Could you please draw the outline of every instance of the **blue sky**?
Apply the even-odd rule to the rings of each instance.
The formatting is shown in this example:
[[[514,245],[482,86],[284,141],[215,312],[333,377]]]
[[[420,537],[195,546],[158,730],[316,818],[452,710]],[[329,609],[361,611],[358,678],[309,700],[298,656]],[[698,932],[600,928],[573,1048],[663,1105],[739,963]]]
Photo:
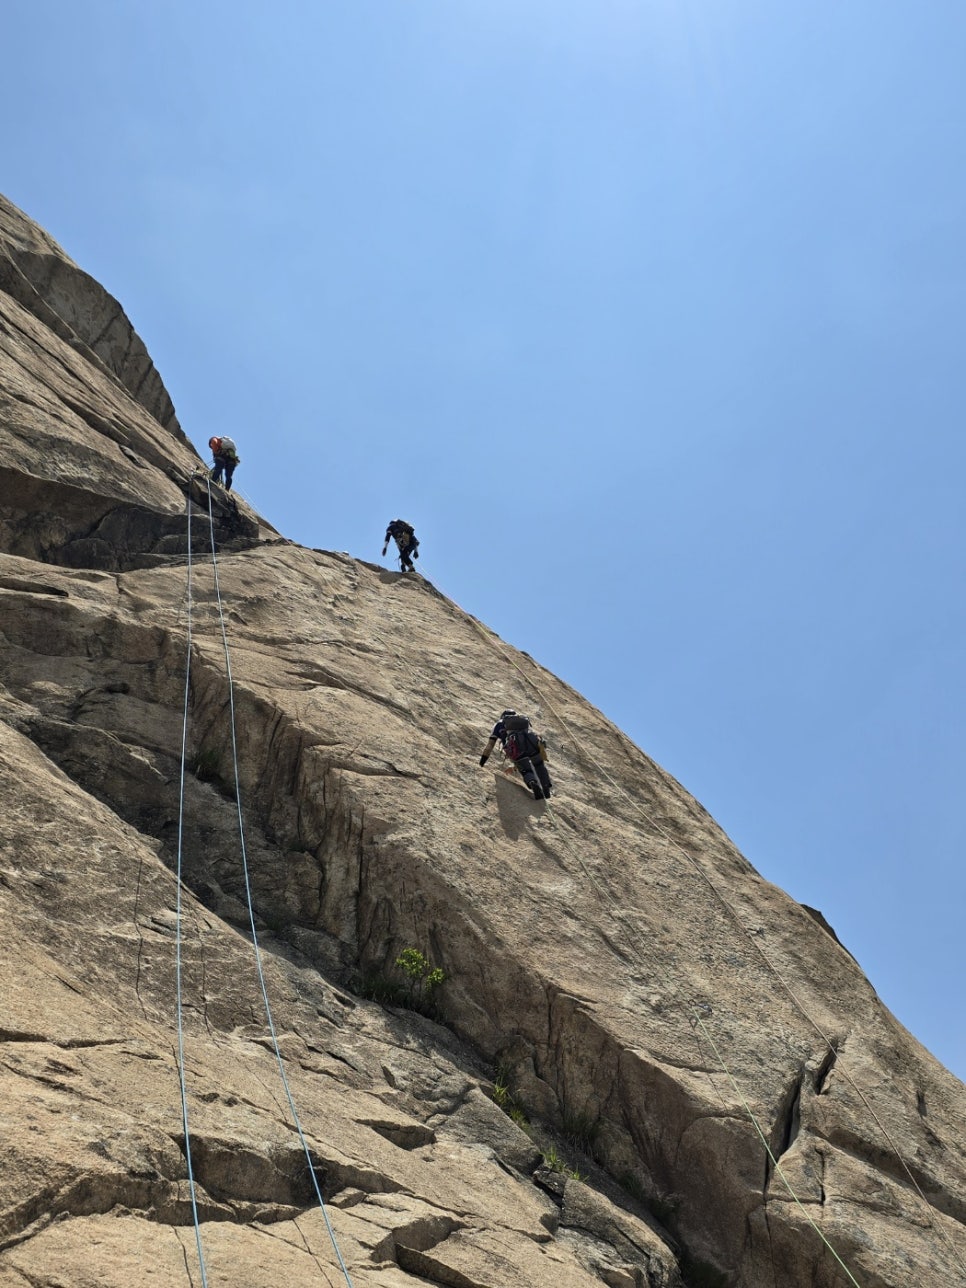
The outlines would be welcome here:
[[[6,10],[0,187],[121,300],[152,353],[194,444],[230,432],[243,458],[236,484],[283,533],[305,543],[377,560],[386,521],[399,513],[417,526],[423,571],[449,596],[580,689],[702,801],[765,877],[822,910],[896,1015],[957,1074],[966,1075],[963,995],[964,815],[964,425],[966,10],[960,2],[700,0],[282,0],[278,4],[13,0]]]

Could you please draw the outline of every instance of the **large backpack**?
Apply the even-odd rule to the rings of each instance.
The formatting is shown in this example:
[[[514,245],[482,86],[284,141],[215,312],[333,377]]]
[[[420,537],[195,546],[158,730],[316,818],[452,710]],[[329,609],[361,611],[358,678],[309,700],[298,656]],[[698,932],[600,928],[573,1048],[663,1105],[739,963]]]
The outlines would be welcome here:
[[[219,454],[227,456],[237,455],[237,451],[235,443],[233,439],[227,436],[221,436],[220,443]]]
[[[527,731],[530,727],[530,722],[528,717],[515,713],[510,713],[502,718],[502,722],[508,733]]]
[[[507,732],[505,751],[509,759],[516,760],[538,754],[539,744],[537,737],[530,728],[530,721],[526,716],[514,714],[504,718],[503,722]]]

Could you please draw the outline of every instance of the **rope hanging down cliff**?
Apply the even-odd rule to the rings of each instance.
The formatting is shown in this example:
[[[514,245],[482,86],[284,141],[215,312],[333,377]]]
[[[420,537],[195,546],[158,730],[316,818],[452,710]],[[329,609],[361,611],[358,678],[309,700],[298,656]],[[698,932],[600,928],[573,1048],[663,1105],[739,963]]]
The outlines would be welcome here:
[[[834,1058],[838,1053],[833,1042],[813,1017],[757,941],[730,902],[695,858],[662,825],[653,815],[620,784],[579,740],[565,719],[536,683],[501,645],[499,639],[490,633],[471,614],[466,614],[472,624],[501,657],[516,671],[558,721],[574,746],[584,753],[602,775],[668,844],[670,848],[679,854],[709,888],[788,996],[798,1011],[821,1039]],[[926,1220],[947,1246],[960,1266],[966,1271],[966,1263],[946,1231],[931,1218],[932,1207],[895,1141],[871,1103],[846,1069],[840,1068],[840,1074],[856,1094],[896,1158],[905,1175],[927,1211]],[[776,1170],[794,1197],[794,1193],[776,1161]],[[759,1136],[762,1131],[752,1115],[752,1121]],[[590,879],[595,880],[582,862],[578,860]],[[554,817],[549,804],[545,809]],[[723,1064],[729,1079],[733,1080],[730,1073]],[[766,1142],[765,1148],[775,1161]],[[809,1222],[818,1229],[806,1212]],[[709,1034],[708,1039],[718,1055]]]
[[[206,478],[211,552],[215,594],[224,654],[229,704],[229,719],[240,853],[249,921],[257,972],[266,1020],[269,1030],[280,1078],[299,1139],[302,1146],[315,1195],[327,1229],[334,1252],[348,1288],[354,1288],[342,1256],[321,1191],[308,1144],[288,1081],[281,1053],[265,980],[261,950],[256,929],[241,801],[232,670],[220,585],[210,482]]]
[[[312,1184],[339,1266],[348,1288],[353,1286],[323,1199],[309,1147],[286,1075],[268,994],[255,922],[241,802],[233,686],[230,654],[219,580],[214,520],[210,486],[207,486],[209,530],[214,584],[225,662],[229,702],[229,719],[240,850],[250,929],[264,1011],[281,1080],[297,1134],[301,1143]],[[186,1159],[202,1287],[207,1288],[207,1275],[201,1238],[191,1155],[184,1054],[181,957],[182,937],[182,862],[184,819],[184,792],[190,689],[190,668],[192,646],[192,573],[191,490],[196,474],[189,482],[187,509],[187,652],[181,758],[177,866],[176,956],[178,1055]]]
[[[192,536],[191,527],[192,505],[189,492],[187,507],[187,585],[185,599],[187,620],[186,629],[186,655],[184,700],[179,785],[179,809],[177,839],[176,885],[176,1009],[179,1080],[186,1161],[191,1206],[202,1285],[207,1288],[207,1275],[201,1236],[195,1184],[193,1171],[186,1084],[184,1044],[182,964],[182,866],[185,802],[185,779],[191,672],[192,636]]]

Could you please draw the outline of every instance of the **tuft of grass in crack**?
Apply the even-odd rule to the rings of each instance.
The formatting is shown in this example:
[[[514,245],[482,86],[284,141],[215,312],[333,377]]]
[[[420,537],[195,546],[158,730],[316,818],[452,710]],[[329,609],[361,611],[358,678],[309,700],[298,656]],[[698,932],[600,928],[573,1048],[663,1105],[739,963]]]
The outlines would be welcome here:
[[[561,1123],[565,1139],[575,1149],[598,1161],[598,1141],[602,1126],[600,1118],[564,1108]]]
[[[531,1131],[530,1124],[524,1110],[518,1106],[514,1106],[510,1110],[508,1115],[515,1125],[519,1127],[525,1134],[530,1135]]]
[[[586,1181],[587,1177],[574,1168],[570,1167],[565,1159],[558,1155],[555,1147],[551,1144],[543,1153],[543,1164],[548,1170],[580,1182]]]
[[[532,1134],[530,1124],[525,1108],[512,1087],[511,1074],[507,1065],[501,1063],[496,1069],[493,1086],[488,1094],[495,1104],[522,1130],[528,1135]]]

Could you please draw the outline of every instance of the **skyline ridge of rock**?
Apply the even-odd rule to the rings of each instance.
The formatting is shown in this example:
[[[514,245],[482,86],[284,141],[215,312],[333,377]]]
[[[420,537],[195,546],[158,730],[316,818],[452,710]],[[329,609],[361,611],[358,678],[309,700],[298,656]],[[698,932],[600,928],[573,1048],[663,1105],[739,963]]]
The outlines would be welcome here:
[[[824,919],[760,877],[692,796],[574,691],[424,582],[348,556],[294,546],[247,506],[211,489],[219,585],[211,562],[207,489],[192,478],[201,465],[149,355],[118,303],[21,212],[0,197],[0,769],[8,808],[0,819],[0,902],[5,914],[0,1052],[7,1163],[0,1178],[0,1288],[197,1283],[173,1014],[176,942],[184,949],[186,1084],[203,1246],[211,1285],[341,1282],[278,1077],[252,956],[245,873],[240,863],[229,710],[237,711],[238,777],[254,912],[282,1059],[353,1284],[645,1288],[936,1288],[966,1281],[966,1089],[893,1018]],[[499,771],[475,764],[490,721],[506,705],[530,712],[550,741],[556,796],[549,812]],[[404,1007],[394,961],[411,946],[445,971],[432,1019]],[[185,814],[178,815],[189,614],[192,635]],[[233,689],[223,655],[219,602],[226,611]],[[181,927],[174,868],[183,851]]]

